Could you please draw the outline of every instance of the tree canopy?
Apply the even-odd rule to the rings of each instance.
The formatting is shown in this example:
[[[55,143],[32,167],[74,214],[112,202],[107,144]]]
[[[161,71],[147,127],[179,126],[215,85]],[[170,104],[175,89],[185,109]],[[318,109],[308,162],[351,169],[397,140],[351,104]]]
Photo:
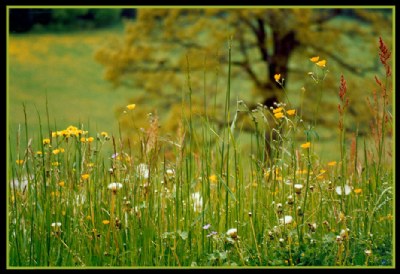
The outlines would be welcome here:
[[[298,108],[302,104],[303,114],[306,118],[315,115],[315,104],[319,104],[319,109],[336,113],[340,75],[347,76],[351,103],[350,112],[361,129],[367,127],[368,111],[364,97],[375,87],[372,75],[381,73],[378,54],[378,39],[382,36],[388,45],[392,42],[392,9],[344,8],[266,8],[138,8],[136,19],[126,23],[124,37],[111,39],[95,53],[95,59],[105,67],[104,77],[116,87],[121,85],[128,86],[137,91],[130,102],[140,104],[143,113],[156,111],[165,122],[165,130],[177,130],[177,116],[181,115],[182,100],[188,93],[188,80],[190,80],[194,112],[203,113],[208,111],[202,108],[206,100],[208,106],[213,106],[213,118],[218,121],[218,111],[222,112],[223,108],[219,99],[226,91],[228,52],[228,42],[232,47],[232,73],[231,77],[232,101],[243,100],[252,109],[258,102],[269,107],[275,102],[285,100],[282,88],[275,80],[274,74],[282,75],[288,95]],[[324,79],[317,81],[310,76],[314,65],[309,59],[314,56],[318,56],[327,61]],[[318,116],[329,127],[336,126],[338,117]],[[323,91],[322,97],[318,98],[318,89]],[[304,103],[299,97],[304,96]]]

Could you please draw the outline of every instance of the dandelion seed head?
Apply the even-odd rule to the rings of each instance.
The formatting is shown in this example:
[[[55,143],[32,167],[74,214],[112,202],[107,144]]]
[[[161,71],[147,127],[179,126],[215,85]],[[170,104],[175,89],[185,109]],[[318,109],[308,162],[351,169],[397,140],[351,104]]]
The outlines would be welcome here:
[[[176,172],[172,169],[166,169],[166,174],[171,176],[172,175],[176,174],[174,173]]]
[[[115,182],[113,182],[108,185],[108,189],[115,191],[122,188],[123,185],[121,183]]]
[[[280,221],[281,224],[291,224],[293,220],[293,217],[288,215],[286,216],[283,217],[285,218],[281,218]]]
[[[300,194],[303,188],[303,185],[301,184],[296,184],[295,183],[294,188],[296,194]]]
[[[232,228],[230,229],[225,233],[228,235],[228,236],[234,239],[235,238],[237,238],[237,230],[236,228]]]

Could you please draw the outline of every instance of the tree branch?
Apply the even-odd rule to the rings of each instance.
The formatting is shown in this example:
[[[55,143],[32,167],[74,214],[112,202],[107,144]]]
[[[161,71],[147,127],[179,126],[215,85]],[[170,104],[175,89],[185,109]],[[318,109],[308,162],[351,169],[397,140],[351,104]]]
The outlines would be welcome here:
[[[258,43],[258,47],[260,51],[262,58],[263,61],[268,62],[269,57],[268,52],[266,48],[266,39],[267,39],[263,20],[257,17],[258,29],[255,34],[256,34],[257,39]]]
[[[330,12],[326,13],[318,13],[320,16],[316,18],[313,22],[313,24],[315,24],[319,25],[328,21],[343,13],[343,10],[341,9],[332,9],[334,10],[330,10]]]
[[[257,86],[261,86],[261,82],[258,78],[256,74],[252,69],[250,63],[248,54],[244,39],[242,32],[240,32],[239,35],[239,48],[244,58],[244,61],[240,62],[236,61],[233,61],[232,64],[235,65],[242,67],[249,76],[256,84]]]

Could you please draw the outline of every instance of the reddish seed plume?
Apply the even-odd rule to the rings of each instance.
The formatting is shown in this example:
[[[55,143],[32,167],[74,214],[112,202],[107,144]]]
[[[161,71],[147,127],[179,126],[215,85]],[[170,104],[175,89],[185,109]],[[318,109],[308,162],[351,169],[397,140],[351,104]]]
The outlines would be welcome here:
[[[381,37],[379,39],[379,46],[380,52],[379,54],[381,62],[385,65],[386,64],[388,59],[390,58],[391,54],[391,53],[384,42],[383,41]]]
[[[339,96],[342,102],[344,101],[344,97],[346,93],[347,89],[346,81],[345,80],[343,74],[341,76],[340,85]]]
[[[377,76],[375,76],[375,80],[377,84],[381,87],[382,87],[382,83]]]
[[[384,65],[386,72],[386,76],[390,76],[391,74],[391,69],[389,63],[388,65],[388,60],[389,60],[391,56],[391,52],[388,48],[380,36],[379,38],[379,50],[380,50],[379,54],[381,63]]]

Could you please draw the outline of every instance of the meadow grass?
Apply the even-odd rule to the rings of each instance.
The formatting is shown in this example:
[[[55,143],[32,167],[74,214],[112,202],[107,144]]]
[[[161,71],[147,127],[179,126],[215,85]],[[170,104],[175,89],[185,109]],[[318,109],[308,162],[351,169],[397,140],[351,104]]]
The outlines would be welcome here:
[[[11,33],[8,38],[8,85],[9,129],[11,133],[11,146],[16,143],[15,137],[19,128],[24,125],[23,104],[29,114],[39,111],[42,116],[46,116],[45,107],[51,112],[50,122],[61,128],[65,128],[72,124],[84,123],[86,128],[98,131],[106,128],[110,131],[115,132],[119,130],[120,117],[116,117],[116,112],[133,98],[140,98],[144,92],[140,89],[121,86],[116,90],[102,78],[103,67],[94,60],[94,52],[105,43],[123,34],[124,28],[122,24],[118,24],[113,27],[98,30],[67,32],[57,33],[53,32],[18,34]],[[291,77],[291,81],[286,84],[290,91],[288,95],[293,105],[300,105],[301,95],[305,98],[313,96],[314,83],[309,79],[304,82],[304,73],[295,72],[298,68],[303,59],[303,53],[295,53],[290,64],[294,71]],[[323,159],[337,159],[339,155],[336,150],[328,149],[336,143],[336,136],[331,124],[325,125],[320,124],[318,130],[321,140],[314,148]],[[251,86],[244,84],[239,75],[238,79],[232,79],[233,83],[231,93],[231,98],[239,97],[245,101],[254,101],[254,94],[250,93]],[[39,124],[37,115],[28,115],[28,130],[35,138]],[[243,146],[249,146],[251,135],[243,132],[241,136]],[[324,115],[325,121],[335,121],[335,111],[327,111]],[[321,99],[327,103],[336,98],[333,96],[325,96]],[[369,89],[371,81],[355,78],[354,82],[358,81],[366,81],[366,89]],[[218,103],[224,100],[224,92],[218,92]],[[167,115],[161,115],[169,109],[161,109],[160,119],[165,119]],[[350,53],[358,58],[360,52],[357,47],[357,52]],[[150,104],[148,98],[141,103]],[[305,86],[308,90],[302,91],[301,86]],[[330,71],[335,72],[335,68],[331,67]],[[150,98],[157,101],[161,98]],[[364,59],[370,56],[362,55]],[[169,56],[170,59],[178,56]]]
[[[94,131],[82,121],[67,127],[58,127],[47,108],[45,118],[38,112],[31,114],[23,107],[24,122],[15,133],[15,144],[8,152],[10,184],[8,188],[8,267],[279,267],[307,266],[342,267],[391,267],[395,264],[393,244],[394,228],[394,194],[391,138],[385,138],[391,131],[388,98],[391,90],[387,59],[380,58],[386,70],[385,80],[376,80],[378,91],[371,96],[370,106],[376,124],[370,138],[358,136],[343,130],[348,105],[346,79],[342,76],[338,92],[337,139],[335,147],[341,158],[322,161],[315,148],[319,145],[315,121],[303,121],[300,108],[292,108],[290,101],[278,102],[272,110],[260,105],[251,111],[241,99],[231,106],[230,65],[229,61],[224,113],[225,125],[221,128],[212,122],[212,103],[203,107],[208,110],[203,118],[192,114],[192,92],[190,82],[190,60],[188,60],[187,90],[182,98],[182,106],[189,105],[189,112],[182,112],[180,127],[175,136],[161,136],[158,131],[160,121],[156,113],[148,116],[148,128],[135,129],[140,142],[130,142],[130,138],[103,128]],[[255,130],[250,133],[250,147],[243,145],[243,133],[236,123],[238,114],[249,115]],[[39,123],[32,134],[28,120],[29,115],[37,115]],[[124,111],[135,120],[135,111],[141,105],[129,104]],[[323,64],[313,61],[322,79],[327,70]],[[276,79],[286,94],[281,75],[276,75]]]

